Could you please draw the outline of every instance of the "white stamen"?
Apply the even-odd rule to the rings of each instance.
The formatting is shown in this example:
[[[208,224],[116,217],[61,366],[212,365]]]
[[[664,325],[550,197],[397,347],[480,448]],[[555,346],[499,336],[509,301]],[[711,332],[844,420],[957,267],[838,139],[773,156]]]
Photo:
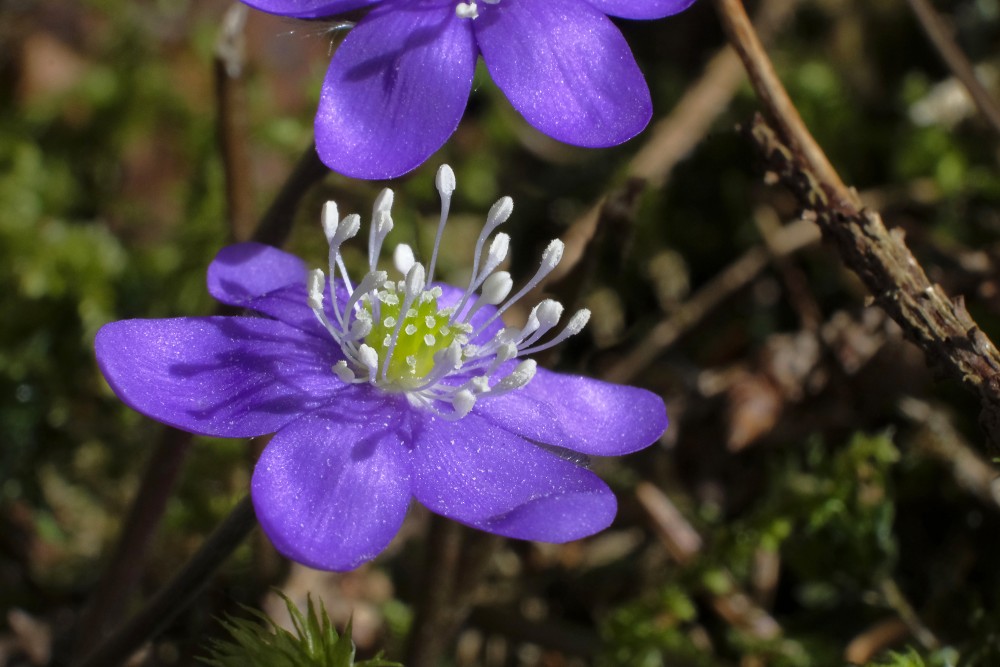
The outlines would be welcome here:
[[[509,250],[510,239],[509,235],[501,232],[496,235],[491,243],[490,247],[487,252],[486,262],[484,262],[483,273],[487,274],[491,273],[505,260]]]
[[[376,198],[373,207],[373,219],[377,219],[378,213],[390,211],[394,200],[394,192],[389,188],[384,188]]]
[[[484,283],[481,292],[481,300],[491,305],[496,305],[503,301],[509,294],[513,286],[513,282],[509,273],[505,271],[499,271],[489,276]]]
[[[345,360],[340,360],[332,368],[334,372],[343,383],[352,383],[356,378],[355,373],[350,369]]]
[[[400,244],[396,246],[393,255],[393,260],[395,268],[403,275],[407,274],[415,262],[415,257],[413,251],[409,245],[405,244]]]
[[[537,369],[537,362],[532,359],[525,359],[517,365],[513,371],[490,390],[490,394],[497,395],[518,389],[526,385],[535,376]]]
[[[525,348],[521,350],[521,354],[535,353],[552,347],[579,333],[585,326],[590,318],[592,312],[587,309],[582,309],[576,312],[559,335],[545,343]]]
[[[452,405],[455,411],[454,416],[457,420],[469,414],[473,408],[476,402],[476,395],[467,389],[457,391],[452,399]]]
[[[416,298],[422,292],[425,285],[425,271],[423,265],[415,262],[406,274],[405,285],[405,292],[408,297]]]
[[[336,202],[332,201],[327,201],[324,205],[322,211],[322,225],[328,244],[332,243],[338,228],[339,220],[339,214]]]
[[[309,272],[307,279],[308,305],[314,310],[322,310],[324,298],[325,278],[323,271],[318,268]]]
[[[379,361],[377,352],[367,344],[363,343],[358,350],[358,361],[367,369],[369,381],[374,384]]]
[[[368,382],[386,391],[405,393],[410,404],[447,420],[461,419],[470,413],[480,398],[498,396],[519,389],[532,380],[537,370],[536,362],[527,358],[515,363],[520,354],[546,349],[581,331],[591,313],[585,310],[577,312],[559,334],[544,344],[537,342],[557,327],[564,310],[560,303],[546,299],[532,308],[524,328],[504,326],[486,341],[483,333],[507,309],[535,287],[556,267],[564,252],[562,241],[550,242],[533,277],[512,296],[513,280],[508,272],[499,270],[510,250],[510,236],[495,231],[512,215],[513,201],[505,196],[492,205],[475,245],[471,278],[458,303],[442,308],[434,303],[444,295],[441,288],[430,285],[456,185],[454,172],[446,164],[440,168],[434,181],[441,200],[441,212],[429,270],[416,260],[412,247],[402,243],[394,248],[393,263],[404,279],[389,280],[388,273],[376,269],[384,242],[393,227],[391,208],[394,197],[392,190],[384,189],[374,201],[368,244],[368,270],[356,288],[352,287],[340,247],[360,231],[360,216],[352,214],[340,219],[337,205],[330,201],[323,206],[322,225],[329,247],[329,271],[316,270],[307,274],[307,300],[315,315],[342,350],[344,357],[330,368],[343,383]],[[485,306],[496,306],[495,312],[474,331],[470,321]],[[472,19],[478,14],[475,1],[460,3],[458,13]],[[403,365],[394,360],[394,354],[406,354]],[[492,5],[500,0],[483,0]]]
[[[461,19],[476,19],[478,15],[477,7],[475,2],[467,3],[463,2],[456,5],[456,15]]]
[[[558,324],[564,310],[562,304],[551,299],[545,299],[534,307],[529,317],[529,324],[535,325],[530,330],[527,325],[519,338],[519,344],[523,347],[529,346]]]
[[[441,240],[450,209],[451,199],[457,186],[454,172],[449,165],[443,163],[436,173],[435,183],[441,202],[440,219],[436,233],[432,255],[427,274],[427,282],[433,282],[435,268]]]
[[[495,202],[488,213],[486,223],[477,240],[474,251],[472,272],[470,282],[463,296],[455,310],[456,314],[461,312],[473,293],[487,277],[479,273],[480,256],[486,240],[495,229],[509,218],[513,210],[513,200],[506,196]]]
[[[479,334],[491,323],[500,317],[505,311],[533,288],[557,266],[562,257],[565,246],[561,240],[555,238],[547,247],[543,253],[540,266],[530,281],[517,293],[498,308],[496,313],[479,327],[474,333],[473,337]]]

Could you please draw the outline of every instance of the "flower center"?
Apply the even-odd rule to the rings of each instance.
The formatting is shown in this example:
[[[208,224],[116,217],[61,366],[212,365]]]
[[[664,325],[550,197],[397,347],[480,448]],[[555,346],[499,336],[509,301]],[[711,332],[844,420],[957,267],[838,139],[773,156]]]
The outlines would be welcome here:
[[[479,17],[477,1],[473,0],[469,0],[469,2],[459,2],[456,7],[456,14],[459,18],[466,19],[475,19]],[[499,4],[500,0],[481,0],[487,4]]]
[[[358,318],[372,318],[372,330],[365,338],[365,342],[371,346],[381,358],[388,359],[386,374],[386,384],[404,389],[417,386],[434,368],[436,354],[448,349],[453,342],[464,343],[471,326],[451,323],[452,310],[448,309],[438,310],[437,299],[441,294],[440,288],[425,289],[404,313],[402,307],[405,294],[401,293],[401,284],[388,281],[372,295],[379,304],[379,320],[375,320],[372,311],[371,294],[363,298],[363,309]]]
[[[546,349],[581,331],[591,313],[584,308],[572,316],[562,331],[545,342],[539,341],[557,326],[564,310],[560,303],[546,298],[532,309],[524,328],[507,327],[497,322],[503,313],[553,270],[562,257],[563,243],[554,239],[542,255],[541,265],[533,278],[515,294],[509,297],[513,285],[510,274],[497,269],[507,256],[510,239],[505,233],[496,233],[483,256],[488,238],[511,214],[514,202],[507,196],[493,205],[477,242],[469,285],[452,306],[441,308],[438,301],[445,295],[441,287],[430,285],[456,181],[450,166],[441,166],[435,182],[442,201],[441,215],[429,268],[415,261],[412,250],[404,244],[395,247],[394,264],[405,279],[391,282],[386,272],[376,268],[382,245],[393,225],[390,210],[394,194],[387,188],[376,199],[368,244],[369,270],[354,287],[340,253],[340,247],[360,230],[360,218],[355,213],[340,220],[335,202],[325,204],[322,223],[329,245],[329,280],[320,269],[310,273],[308,284],[309,304],[317,318],[341,348],[344,356],[332,369],[344,383],[369,383],[383,391],[404,393],[411,404],[430,410],[445,418],[458,419],[469,413],[480,398],[497,396],[523,387],[535,375],[536,365],[532,359],[516,361],[518,356]],[[325,294],[335,295],[328,307]]]

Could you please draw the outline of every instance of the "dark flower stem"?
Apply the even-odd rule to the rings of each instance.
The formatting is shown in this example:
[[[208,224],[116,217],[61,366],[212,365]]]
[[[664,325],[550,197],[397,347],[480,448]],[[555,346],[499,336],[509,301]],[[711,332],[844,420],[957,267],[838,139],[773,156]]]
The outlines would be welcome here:
[[[414,622],[409,634],[404,664],[408,667],[433,667],[439,665],[455,634],[470,612],[478,584],[482,579],[502,538],[470,529],[437,515],[432,515],[423,573],[423,579]]]
[[[167,428],[163,433],[149,460],[143,480],[134,499],[111,560],[94,591],[94,595],[78,626],[74,655],[86,655],[118,620],[125,602],[132,593],[142,573],[148,548],[182,468],[191,444],[192,435]],[[309,189],[328,173],[316,154],[315,144],[311,144],[302,155],[272,204],[259,223],[252,237],[256,241],[281,247],[289,236],[298,206]],[[225,313],[225,307],[220,307],[216,313]]]
[[[80,663],[78,667],[112,667],[121,663],[161,630],[193,601],[215,571],[222,563],[245,539],[257,524],[253,507],[249,496],[242,500],[206,540],[200,549],[176,575],[131,619]]]
[[[254,228],[253,197],[254,191],[249,154],[249,125],[247,97],[244,75],[246,69],[245,26],[248,7],[235,2],[226,12],[216,41],[214,64],[215,95],[217,114],[216,131],[219,144],[219,150],[224,166],[227,213],[231,236],[235,241],[246,241],[251,235]]]
[[[192,443],[192,434],[166,427],[162,432],[148,463],[136,496],[132,503],[113,554],[94,591],[94,595],[79,622],[73,654],[80,656],[87,654],[107,634],[109,629],[121,616],[124,606],[140,578],[144,568],[147,552]]]
[[[308,191],[328,174],[329,170],[320,160],[313,142],[302,155],[271,205],[259,223],[252,237],[254,241],[280,247],[287,241],[298,206]]]

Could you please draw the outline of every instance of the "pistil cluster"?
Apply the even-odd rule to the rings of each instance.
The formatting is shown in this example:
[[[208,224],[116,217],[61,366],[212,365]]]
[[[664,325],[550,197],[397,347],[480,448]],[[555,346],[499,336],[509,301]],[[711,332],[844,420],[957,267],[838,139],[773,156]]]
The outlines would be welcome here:
[[[564,308],[559,302],[547,298],[533,307],[523,328],[502,325],[501,316],[555,268],[563,255],[564,243],[554,239],[543,253],[540,266],[532,278],[511,297],[513,282],[509,273],[498,269],[507,256],[511,237],[495,230],[511,216],[514,202],[507,196],[494,203],[476,243],[472,274],[467,288],[446,307],[439,303],[445,295],[442,287],[433,284],[435,266],[456,183],[452,169],[444,164],[437,173],[436,184],[441,200],[441,214],[429,268],[416,261],[411,247],[400,243],[393,252],[394,266],[405,278],[391,281],[386,271],[376,268],[382,247],[393,225],[390,211],[394,193],[385,188],[375,202],[368,244],[368,270],[356,285],[351,280],[340,252],[342,245],[360,232],[360,218],[356,213],[340,219],[336,204],[328,201],[323,212],[323,227],[329,246],[329,273],[316,269],[308,278],[309,304],[319,321],[342,349],[344,356],[332,369],[344,383],[369,383],[387,392],[403,392],[411,404],[450,419],[460,419],[470,412],[478,399],[502,395],[526,385],[536,373],[536,361],[519,357],[549,348],[580,332],[590,318],[588,309],[577,310],[559,333],[542,342],[559,324]],[[333,298],[326,305],[327,287]]]

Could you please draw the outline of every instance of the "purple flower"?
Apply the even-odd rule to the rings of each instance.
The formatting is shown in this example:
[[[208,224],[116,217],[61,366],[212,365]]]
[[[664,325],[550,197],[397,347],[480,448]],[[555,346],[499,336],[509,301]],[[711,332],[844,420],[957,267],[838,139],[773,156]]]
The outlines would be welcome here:
[[[686,9],[694,0],[380,0],[243,0],[246,4],[277,15],[305,18],[327,17],[355,10],[368,11],[335,52],[322,89],[315,131],[319,155],[330,168],[351,177],[371,179],[394,178],[420,165],[454,133],[466,106],[478,57],[481,53],[491,77],[526,120],[543,133],[566,143],[588,147],[605,147],[620,144],[644,130],[653,112],[648,88],[624,38],[607,15],[631,19],[659,19]]]
[[[222,249],[208,270],[208,291],[223,303],[254,311],[260,315],[116,321],[100,329],[95,343],[99,365],[114,391],[131,407],[169,425],[198,434],[226,437],[253,437],[275,433],[253,471],[252,495],[259,522],[278,550],[294,560],[322,569],[346,570],[378,555],[395,535],[413,498],[437,513],[485,531],[521,539],[563,543],[607,528],[617,511],[612,491],[585,466],[588,455],[621,455],[646,447],[662,434],[667,422],[662,399],[646,390],[551,372],[519,357],[554,345],[582,329],[590,312],[578,311],[558,333],[563,306],[549,299],[536,305],[523,328],[504,326],[499,316],[554,267],[562,253],[562,242],[552,241],[534,278],[512,296],[510,274],[497,268],[506,257],[510,238],[495,231],[513,211],[509,197],[495,203],[477,243],[470,285],[465,289],[430,282],[454,187],[454,173],[445,165],[437,175],[443,210],[429,270],[415,260],[407,245],[396,246],[394,264],[406,278],[394,282],[375,264],[391,225],[392,192],[385,189],[376,202],[368,241],[369,267],[359,282],[351,282],[339,250],[360,229],[357,214],[340,219],[332,201],[324,209],[323,224],[329,246],[329,273],[308,271],[301,260],[277,249],[249,242]]]

